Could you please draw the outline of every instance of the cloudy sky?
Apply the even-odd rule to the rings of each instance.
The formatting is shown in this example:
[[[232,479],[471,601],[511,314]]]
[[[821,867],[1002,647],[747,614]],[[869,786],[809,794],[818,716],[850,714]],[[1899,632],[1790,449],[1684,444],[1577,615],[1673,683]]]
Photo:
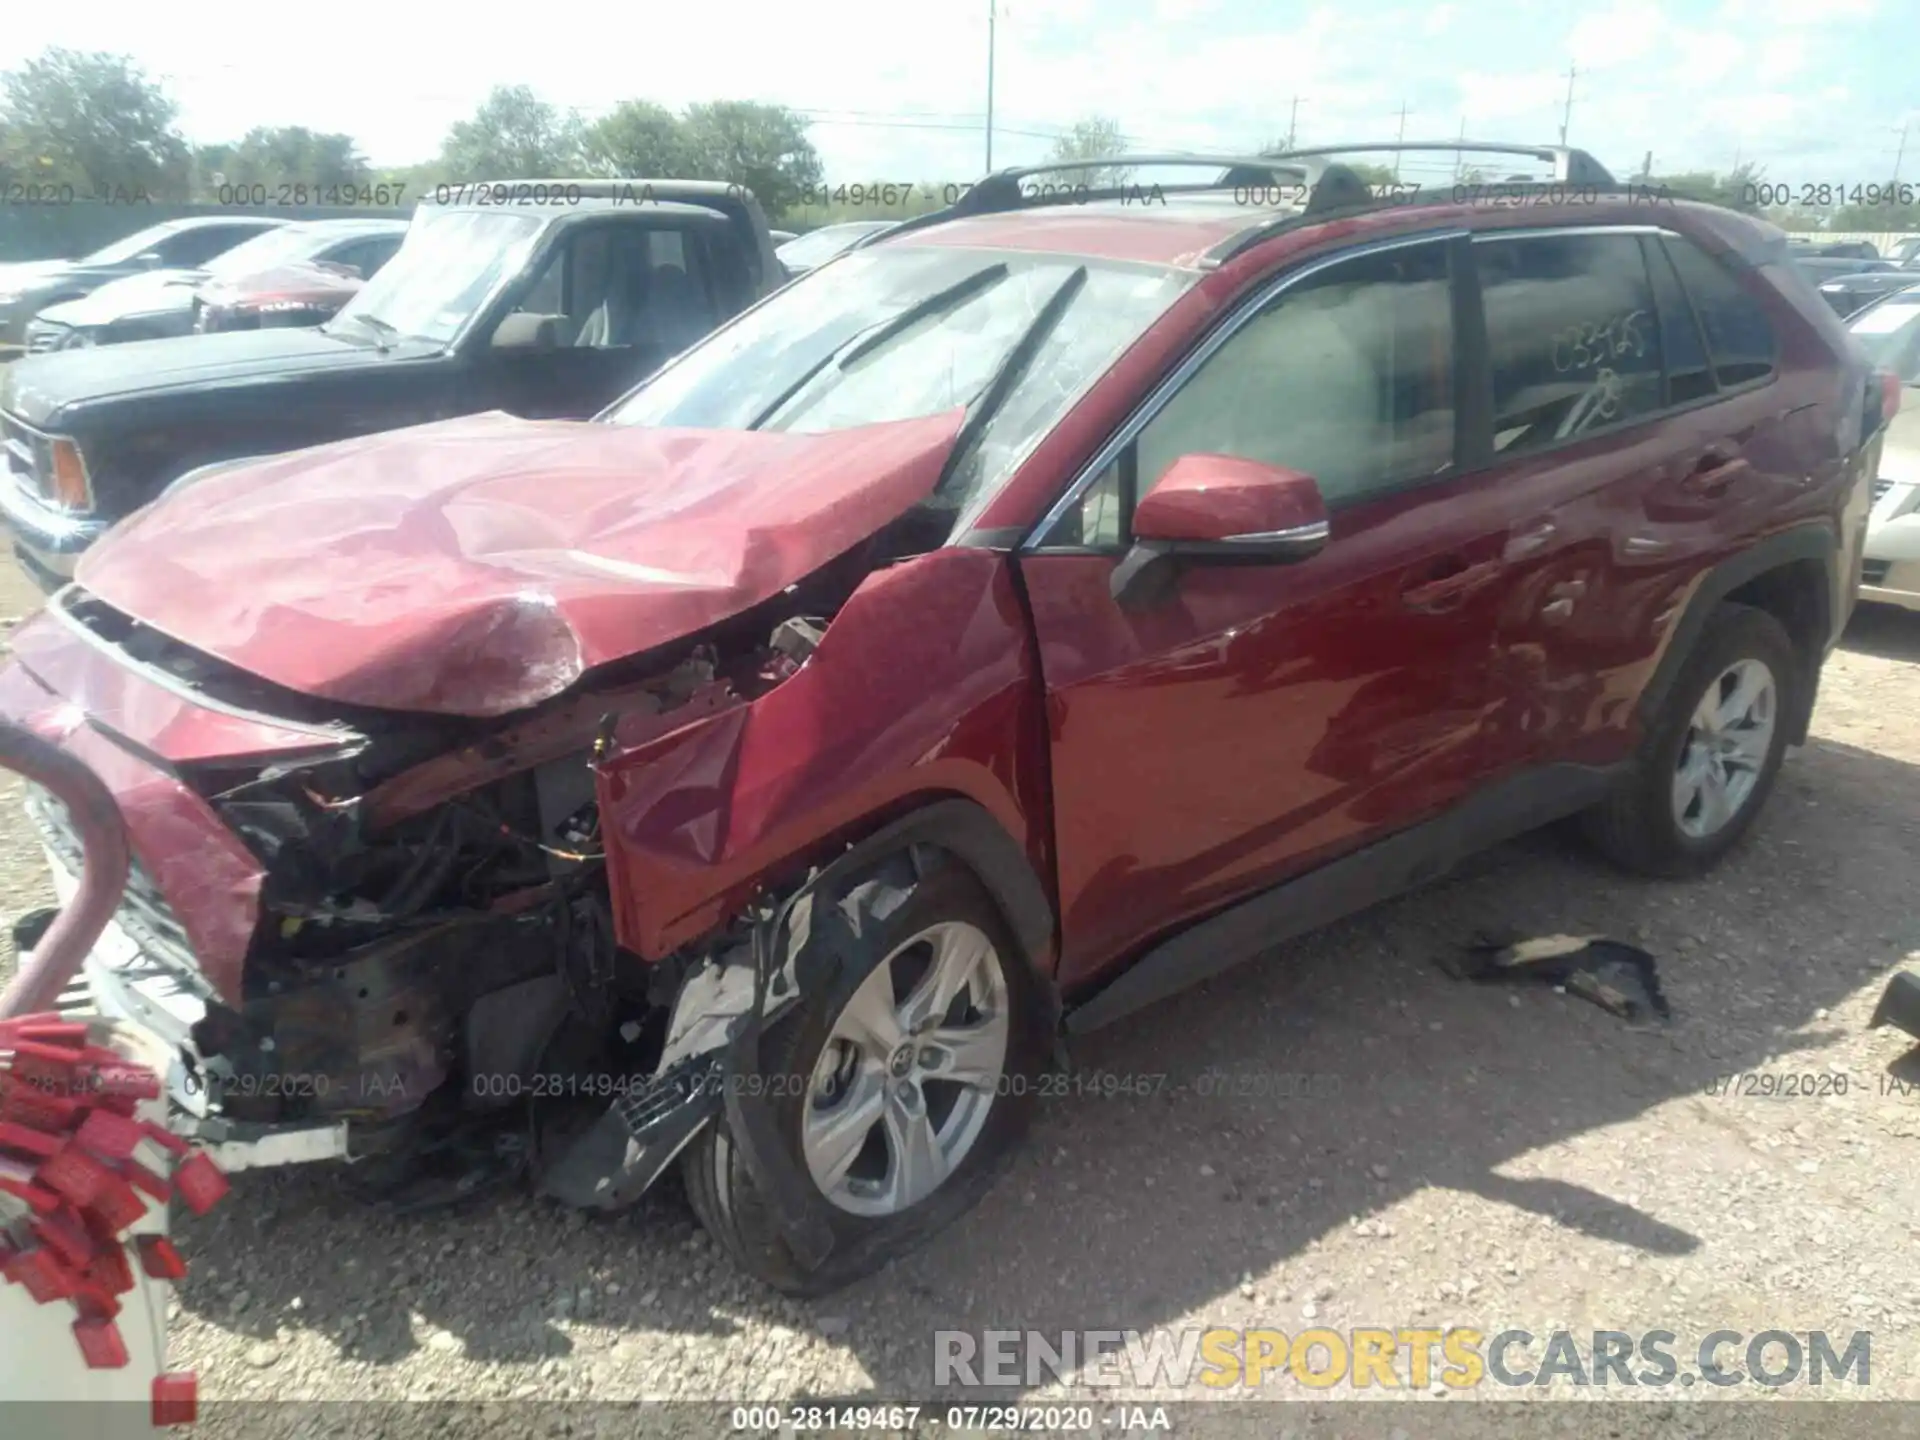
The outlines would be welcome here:
[[[1051,137],[1083,115],[1111,115],[1135,148],[1238,149],[1286,133],[1296,96],[1300,144],[1394,136],[1404,104],[1408,139],[1474,138],[1550,142],[1558,137],[1570,63],[1576,67],[1569,138],[1624,175],[1651,149],[1657,171],[1731,168],[1738,158],[1760,160],[1770,180],[1858,183],[1891,174],[1903,120],[1915,119],[1901,176],[1920,180],[1920,115],[1911,62],[1920,16],[1909,0],[1594,0],[1583,3],[1291,4],[1249,0],[999,0],[995,165],[1040,159]],[[752,0],[656,5],[579,0],[553,7],[451,7],[404,0],[346,10],[202,0],[184,9],[132,0],[95,0],[82,6],[18,6],[4,27],[3,67],[51,45],[129,53],[172,88],[193,141],[232,139],[257,123],[349,132],[377,165],[419,162],[495,83],[522,83],[590,117],[631,96],[672,105],[727,97],[782,102],[809,114],[830,181],[970,178],[983,168],[988,0]]]

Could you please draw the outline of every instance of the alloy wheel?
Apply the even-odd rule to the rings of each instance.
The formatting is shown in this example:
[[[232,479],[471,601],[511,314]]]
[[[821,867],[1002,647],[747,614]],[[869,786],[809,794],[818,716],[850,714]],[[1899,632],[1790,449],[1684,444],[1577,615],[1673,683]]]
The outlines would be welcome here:
[[[1778,686],[1770,668],[1759,659],[1745,658],[1732,663],[1705,690],[1689,719],[1687,733],[1676,763],[1672,789],[1673,816],[1681,832],[1702,841],[1718,833],[1740,815],[1754,793],[1770,753],[1778,714]]]
[[[811,1077],[802,1116],[802,1153],[816,1186],[840,1210],[871,1219],[894,1215],[924,1201],[960,1166],[980,1136],[1004,1075],[1010,1032],[1009,992],[1001,960],[987,934],[969,922],[948,920],[928,927],[897,948],[862,981],[836,1018]]]

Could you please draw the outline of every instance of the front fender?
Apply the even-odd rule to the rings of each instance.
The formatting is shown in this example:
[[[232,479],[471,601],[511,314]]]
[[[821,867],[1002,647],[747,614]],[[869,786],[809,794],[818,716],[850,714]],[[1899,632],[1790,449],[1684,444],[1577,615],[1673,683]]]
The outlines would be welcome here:
[[[980,819],[948,827],[959,837],[948,844],[996,891],[1035,963],[1052,964],[1051,830],[1047,822],[1043,715],[1025,618],[1003,555],[983,550],[943,549],[871,574],[833,619],[817,649],[798,673],[754,700],[602,761],[597,779],[616,927],[622,945],[654,960],[724,924],[763,886],[795,880],[849,842],[939,800],[962,798]]]

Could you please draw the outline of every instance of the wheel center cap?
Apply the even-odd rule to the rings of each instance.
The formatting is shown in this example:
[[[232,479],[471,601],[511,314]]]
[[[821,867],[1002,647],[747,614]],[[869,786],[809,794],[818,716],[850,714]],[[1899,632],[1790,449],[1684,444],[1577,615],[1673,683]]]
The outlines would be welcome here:
[[[916,1056],[916,1047],[910,1042],[898,1047],[889,1059],[889,1073],[895,1078],[906,1078],[914,1068]]]

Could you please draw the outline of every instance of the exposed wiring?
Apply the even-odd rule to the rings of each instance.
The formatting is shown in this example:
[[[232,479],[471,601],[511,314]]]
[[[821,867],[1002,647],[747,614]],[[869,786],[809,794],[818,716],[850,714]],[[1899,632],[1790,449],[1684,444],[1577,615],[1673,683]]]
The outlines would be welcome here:
[[[586,863],[605,859],[605,851],[582,852],[568,850],[550,845],[517,830],[508,824],[469,805],[453,802],[487,826],[492,833],[517,843],[529,846],[553,857],[577,863]]]

